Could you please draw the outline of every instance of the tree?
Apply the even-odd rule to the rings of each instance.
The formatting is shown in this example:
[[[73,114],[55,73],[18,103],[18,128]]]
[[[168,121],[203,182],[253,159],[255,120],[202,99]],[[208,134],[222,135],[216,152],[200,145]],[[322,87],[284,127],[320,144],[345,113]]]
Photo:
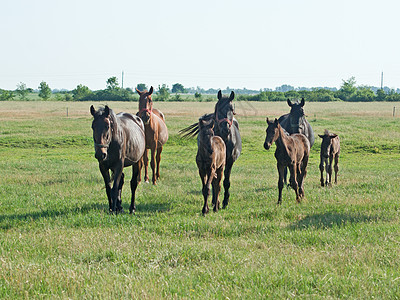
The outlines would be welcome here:
[[[17,86],[16,92],[19,96],[21,100],[25,100],[27,99],[27,95],[29,91],[28,90],[25,83],[20,82]]]
[[[386,97],[386,94],[384,90],[382,89],[378,89],[377,92],[376,100],[380,101],[384,101]]]
[[[13,99],[14,95],[12,91],[4,90],[0,89],[0,101],[4,101],[11,100]]]
[[[166,101],[169,99],[170,93],[169,95],[169,90],[168,86],[165,85],[167,84],[162,84],[162,87],[158,86],[158,90],[156,99],[159,101]]]
[[[146,84],[142,83],[138,83],[140,84],[137,84],[136,88],[140,91],[148,90],[147,89],[147,88]]]
[[[39,86],[39,97],[40,97],[44,100],[46,100],[50,98],[52,92],[50,88],[46,82],[42,81]]]
[[[338,98],[345,101],[350,101],[352,97],[353,97],[357,90],[356,86],[356,82],[355,77],[352,77],[347,80],[348,81],[343,80],[343,82],[341,88],[337,91],[336,96]]]
[[[88,87],[81,84],[79,84],[72,92],[74,100],[80,100],[92,94],[92,92]]]
[[[179,83],[175,83],[177,84],[173,84],[172,89],[172,93],[185,93],[185,89],[183,85]]]
[[[118,84],[119,86],[117,77],[113,76],[113,77],[108,78],[107,83],[107,89],[110,90],[115,90],[119,88],[118,86]]]

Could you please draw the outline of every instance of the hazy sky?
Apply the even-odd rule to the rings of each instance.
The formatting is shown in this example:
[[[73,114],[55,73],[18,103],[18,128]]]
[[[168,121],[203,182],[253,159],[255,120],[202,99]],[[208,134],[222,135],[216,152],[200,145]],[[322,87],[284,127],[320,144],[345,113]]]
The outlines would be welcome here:
[[[105,88],[107,78],[117,76],[121,84],[121,72],[124,71],[124,87],[134,87],[139,83],[156,86],[164,83],[171,87],[175,83],[182,83],[185,87],[222,88],[246,88],[251,89],[274,88],[283,84],[289,84],[298,87],[315,87],[319,86],[340,87],[342,80],[355,76],[358,85],[380,86],[381,72],[384,71],[384,85],[394,88],[400,88],[400,1],[338,0],[333,1],[317,0],[230,0],[163,0],[153,1],[115,0],[111,1],[95,0],[2,0],[0,15],[0,89],[15,89],[19,82],[25,83],[28,87],[37,88],[43,79],[52,88],[74,89],[78,84],[86,85],[93,90]]]

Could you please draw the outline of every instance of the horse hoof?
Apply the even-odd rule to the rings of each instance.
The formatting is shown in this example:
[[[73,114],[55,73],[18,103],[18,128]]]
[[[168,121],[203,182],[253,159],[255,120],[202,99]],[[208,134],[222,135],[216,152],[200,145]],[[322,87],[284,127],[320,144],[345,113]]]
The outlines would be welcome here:
[[[133,215],[135,215],[135,210],[130,210],[130,214]]]

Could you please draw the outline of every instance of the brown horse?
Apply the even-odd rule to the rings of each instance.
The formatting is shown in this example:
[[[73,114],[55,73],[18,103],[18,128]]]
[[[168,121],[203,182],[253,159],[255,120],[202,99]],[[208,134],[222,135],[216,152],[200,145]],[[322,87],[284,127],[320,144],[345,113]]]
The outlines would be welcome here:
[[[332,175],[332,163],[334,159],[335,180],[335,184],[337,184],[337,174],[339,169],[338,165],[340,150],[340,140],[338,135],[331,133],[327,130],[325,130],[324,135],[317,135],[322,139],[320,155],[320,163],[319,167],[321,174],[320,183],[321,181],[321,186],[324,186],[324,163],[327,174],[325,184],[326,186],[331,185]]]
[[[210,186],[212,183],[212,190],[213,194],[212,199],[213,209],[215,213],[220,208],[219,195],[221,187],[221,182],[226,160],[226,147],[222,138],[213,134],[214,120],[212,119],[207,121],[200,118],[199,120],[198,151],[196,157],[196,162],[199,170],[199,174],[202,181],[202,192],[204,199],[204,203],[202,211],[203,215],[209,212],[208,203],[208,198],[210,191]]]
[[[130,210],[131,214],[135,212],[135,193],[137,186],[141,160],[145,149],[145,139],[144,126],[142,120],[137,116],[126,113],[122,113],[116,114],[107,106],[96,111],[92,104],[90,111],[93,117],[92,127],[95,151],[95,156],[99,163],[99,168],[103,177],[105,185],[107,197],[109,202],[109,209],[111,213],[118,211],[122,211],[121,200],[121,192],[124,181],[123,167],[133,166],[133,175],[130,183],[132,192]],[[111,189],[111,178],[108,170],[112,171],[114,184]]]
[[[151,154],[151,160],[150,164],[152,169],[153,174],[152,181],[155,186],[157,181],[160,177],[160,172],[159,172],[161,157],[161,153],[163,149],[163,145],[168,141],[168,130],[165,121],[164,113],[157,109],[153,109],[153,102],[151,96],[153,92],[153,88],[151,85],[150,91],[140,91],[136,89],[137,93],[140,95],[139,100],[139,111],[137,114],[142,120],[144,122],[146,142],[146,150],[143,159],[145,170],[145,182],[149,182],[148,169],[148,151],[150,148]],[[142,177],[139,174],[139,183]]]
[[[299,203],[304,196],[304,189],[303,184],[307,171],[306,169],[310,151],[310,143],[306,136],[302,134],[296,134],[288,135],[284,130],[276,119],[272,122],[267,118],[268,127],[266,131],[266,138],[264,143],[264,147],[267,151],[275,141],[276,147],[275,155],[277,162],[277,167],[279,175],[278,186],[279,191],[278,204],[281,204],[282,195],[282,191],[284,184],[284,171],[285,167],[288,167],[290,172],[290,180],[289,178],[290,186],[295,190],[296,196],[296,201]]]

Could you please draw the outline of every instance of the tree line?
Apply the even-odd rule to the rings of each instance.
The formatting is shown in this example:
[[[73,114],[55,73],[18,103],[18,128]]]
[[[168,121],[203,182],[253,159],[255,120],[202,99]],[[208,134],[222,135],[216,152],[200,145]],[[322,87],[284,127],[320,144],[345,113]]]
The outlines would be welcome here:
[[[237,100],[248,101],[286,101],[286,99],[297,99],[304,98],[308,101],[317,101],[321,102],[336,101],[361,102],[382,101],[400,101],[400,89],[378,88],[366,86],[357,86],[355,78],[353,77],[347,80],[343,80],[340,88],[295,88],[289,85],[282,85],[274,90],[268,89],[260,90],[232,89],[228,87],[222,90],[223,93],[229,93],[234,90],[237,95]],[[36,90],[26,87],[26,84],[20,82],[14,91],[0,89],[0,101],[15,100],[34,100],[38,99],[45,100],[76,101],[138,101],[138,96],[135,90],[131,88],[123,88],[119,86],[117,77],[109,77],[106,82],[106,88],[101,90],[92,91],[87,86],[80,84],[72,91],[62,90],[52,90],[46,82],[42,81]],[[172,85],[171,89],[165,84],[159,85],[157,90],[153,95],[154,100],[159,101],[215,101],[215,96],[219,89],[211,89],[205,90],[199,87],[195,88],[185,88],[180,82]],[[136,88],[142,91],[148,89],[147,85],[143,83],[138,83]]]

